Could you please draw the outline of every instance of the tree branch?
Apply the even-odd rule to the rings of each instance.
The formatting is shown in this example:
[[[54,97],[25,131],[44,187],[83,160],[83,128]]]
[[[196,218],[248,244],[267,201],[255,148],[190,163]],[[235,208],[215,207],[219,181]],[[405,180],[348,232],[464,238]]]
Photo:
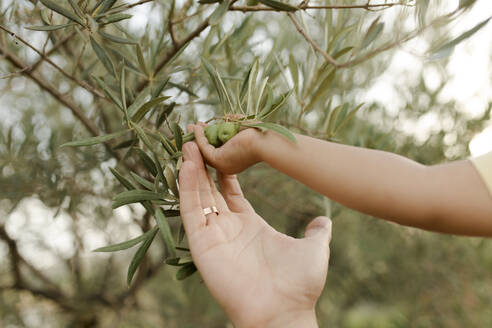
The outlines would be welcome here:
[[[101,98],[105,97],[103,93],[91,86],[84,81],[77,78],[68,73],[62,68],[55,63],[45,54],[37,49],[32,45],[21,37],[16,34],[0,24],[0,29],[3,30],[27,46],[39,55],[43,59],[51,65],[63,75],[70,80],[79,85],[90,92],[94,95]]]
[[[362,9],[366,10],[381,9],[387,9],[396,6],[401,6],[412,7],[416,4],[397,3],[375,4],[370,4],[369,2],[365,4],[355,5],[315,5],[311,6],[307,3],[301,3],[298,7],[297,5],[297,10],[322,9],[329,9],[333,10],[342,9]],[[235,11],[247,12],[264,11],[272,11],[283,12],[277,9],[262,5],[257,6],[233,6],[228,10]]]

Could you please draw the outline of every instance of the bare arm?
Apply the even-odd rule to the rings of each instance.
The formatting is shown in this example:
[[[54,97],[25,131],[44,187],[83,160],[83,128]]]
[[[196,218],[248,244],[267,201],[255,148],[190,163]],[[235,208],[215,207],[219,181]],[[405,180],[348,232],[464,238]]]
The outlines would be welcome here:
[[[296,134],[298,143],[294,144],[276,133],[268,132],[257,136],[255,146],[260,159],[276,169],[296,179],[333,200],[359,211],[397,223],[429,230],[463,235],[492,236],[492,199],[485,185],[470,161],[459,161],[443,165],[424,166],[401,156],[386,152],[355,147],[328,142]]]
[[[274,168],[296,179],[331,199],[359,211],[397,223],[429,230],[461,235],[492,236],[492,199],[484,183],[470,161],[459,161],[447,164],[427,167],[406,158],[391,153],[332,143],[300,135],[295,135],[299,143],[295,144],[275,132],[261,133],[253,129],[244,130],[221,147],[217,149],[207,143],[202,127],[195,125],[195,133],[201,152],[211,165],[227,173],[238,173],[256,162],[264,161]]]

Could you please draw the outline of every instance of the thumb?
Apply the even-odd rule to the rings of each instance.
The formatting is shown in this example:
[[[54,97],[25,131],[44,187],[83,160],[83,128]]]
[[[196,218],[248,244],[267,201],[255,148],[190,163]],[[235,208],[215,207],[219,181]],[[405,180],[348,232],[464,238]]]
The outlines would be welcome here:
[[[324,216],[320,216],[311,221],[306,228],[305,235],[305,239],[319,239],[328,240],[328,245],[331,240],[332,230],[332,222],[328,217]]]

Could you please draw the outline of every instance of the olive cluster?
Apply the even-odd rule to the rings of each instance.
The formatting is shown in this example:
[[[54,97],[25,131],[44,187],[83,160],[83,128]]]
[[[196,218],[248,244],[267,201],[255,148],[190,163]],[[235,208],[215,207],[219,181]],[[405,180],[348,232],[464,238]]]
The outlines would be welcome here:
[[[222,123],[210,125],[205,128],[204,132],[207,139],[209,143],[215,147],[219,147],[225,143],[239,132],[239,128],[240,128],[239,124],[232,122],[222,122]]]

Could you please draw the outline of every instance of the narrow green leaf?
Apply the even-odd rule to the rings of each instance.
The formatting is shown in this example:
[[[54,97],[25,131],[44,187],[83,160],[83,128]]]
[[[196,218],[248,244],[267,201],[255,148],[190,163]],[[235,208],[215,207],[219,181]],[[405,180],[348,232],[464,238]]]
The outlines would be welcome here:
[[[99,77],[93,76],[92,75],[93,78],[99,86],[100,87],[101,87],[110,100],[115,104],[121,109],[123,109],[123,106],[120,100],[113,92],[111,88],[101,79]]]
[[[256,60],[252,62],[243,80],[243,82],[241,86],[239,97],[242,100],[244,97],[248,88],[249,78],[250,75],[254,65],[255,65],[256,61]]]
[[[270,110],[266,113],[265,108],[258,116],[259,119],[263,120],[272,114],[279,109],[285,104],[292,93],[293,93],[294,89],[291,89],[291,90],[278,97],[273,104]]]
[[[172,192],[173,192],[174,196],[179,196],[179,192],[177,186],[176,180],[176,176],[169,164],[168,166],[166,166],[164,171],[164,175],[166,179],[167,184]]]
[[[56,3],[55,1],[47,0],[40,0],[40,2],[50,9],[73,21],[81,25],[81,26],[85,26],[83,21],[72,12]]]
[[[99,59],[107,70],[111,75],[116,76],[115,71],[114,65],[109,56],[102,46],[98,44],[96,40],[91,36],[90,37],[90,41],[93,49]]]
[[[128,112],[130,116],[133,116],[136,111],[145,104],[148,98],[150,90],[150,87],[147,87],[139,93],[136,97],[132,103],[128,108]]]
[[[107,246],[95,249],[93,252],[111,252],[123,250],[130,248],[147,239],[150,235],[155,233],[159,228],[157,226],[139,236],[133,239],[125,241],[120,243]]]
[[[152,98],[157,98],[161,93],[163,91],[165,87],[168,83],[170,79],[169,77],[164,80],[160,81],[159,84],[158,83],[156,87],[153,91],[152,94]]]
[[[179,217],[181,215],[179,210],[164,210],[164,215],[167,217]]]
[[[293,55],[291,53],[289,56],[289,68],[294,84],[294,88],[297,89],[299,82],[299,73],[297,63]]]
[[[157,190],[158,188],[158,182],[161,181],[163,185],[163,188],[166,193],[168,193],[168,186],[163,172],[162,167],[158,158],[158,155],[155,153],[153,153],[153,157],[155,165],[157,169],[157,176],[155,181],[156,185],[155,189]]]
[[[137,43],[136,48],[137,57],[141,72],[147,76],[149,76],[149,74],[142,50],[139,44],[138,45]]]
[[[37,31],[53,31],[61,29],[74,25],[73,23],[67,23],[69,24],[53,25],[34,26],[23,27],[25,28],[25,29]]]
[[[121,44],[130,44],[132,45],[137,44],[137,41],[136,41],[121,37],[106,33],[100,30],[97,32],[103,37],[113,42]]]
[[[344,106],[344,104],[341,104],[339,105],[333,109],[330,115],[328,123],[328,131],[327,131],[330,136],[332,136],[334,135],[333,130],[334,132],[334,125],[339,113]]]
[[[125,116],[125,118],[128,122],[128,115],[126,99],[126,81],[125,66],[122,66],[120,78],[120,95],[122,104],[122,108]]]
[[[314,104],[316,104],[323,96],[327,94],[330,90],[331,85],[334,80],[336,71],[335,69],[332,69],[330,73],[324,78],[312,95],[312,96],[309,103],[303,109],[304,113],[308,112]]]
[[[380,17],[377,17],[371,24],[368,30],[365,35],[361,47],[360,45],[360,49],[364,49],[365,48],[377,38],[379,34],[383,31],[384,27],[384,23],[379,23]]]
[[[90,14],[94,13],[99,7],[103,2],[105,0],[98,0],[96,3],[89,12],[90,12]]]
[[[176,83],[169,81],[169,85],[170,85],[179,89],[180,90],[185,92],[189,94],[190,96],[195,97],[197,98],[198,96],[189,88],[181,84]]]
[[[227,11],[231,3],[231,0],[222,0],[222,1],[211,15],[209,19],[209,23],[211,27],[212,26],[219,24],[222,19]]]
[[[156,129],[159,129],[162,124],[165,120],[172,112],[176,104],[177,103],[173,102],[169,104],[164,106],[158,116],[156,122]]]
[[[350,46],[345,48],[344,48],[338,51],[331,56],[335,59],[336,59],[351,51],[354,47]]]
[[[161,143],[164,148],[169,154],[169,155],[174,156],[177,150],[175,150],[173,146],[168,139],[164,136],[160,134],[159,133]]]
[[[138,139],[132,138],[134,139],[125,140],[113,147],[113,150],[123,149],[126,148],[131,147],[137,143],[138,141]]]
[[[146,152],[139,148],[137,148],[135,147],[134,149],[137,153],[144,165],[150,173],[154,176],[156,176],[157,172],[156,166],[152,159],[148,156]]]
[[[365,103],[361,103],[351,111],[349,113],[343,120],[339,123],[334,132],[334,135],[336,135],[339,130],[352,119],[359,110],[364,104]]]
[[[76,14],[81,18],[83,18],[85,16],[84,13],[77,3],[73,0],[69,0],[69,2],[73,9]]]
[[[110,168],[111,173],[112,173],[126,189],[131,190],[136,189],[136,187],[127,179],[116,170],[117,169]]]
[[[104,13],[113,7],[113,6],[117,0],[104,0],[104,1],[100,8],[98,12],[98,14],[100,14]]]
[[[186,234],[185,235],[185,231],[183,223],[182,224],[181,222],[180,227],[178,234],[178,244],[180,244],[183,240]]]
[[[186,264],[179,269],[176,274],[176,279],[179,280],[183,280],[195,273],[197,270],[197,269],[193,262]]]
[[[106,24],[109,24],[118,22],[124,20],[132,18],[133,16],[129,14],[123,14],[119,13],[117,14],[113,14],[102,18],[102,22]]]
[[[259,0],[261,3],[269,7],[282,11],[296,11],[299,9],[298,8],[289,4],[278,1],[272,0]]]
[[[193,260],[191,256],[185,256],[183,257],[178,257],[170,258],[166,259],[165,263],[172,266],[176,266],[180,267],[193,262]],[[177,247],[176,249],[178,249]]]
[[[257,123],[245,124],[245,126],[250,127],[258,128],[262,130],[263,131],[267,130],[266,129],[274,131],[284,136],[290,140],[295,143],[297,143],[297,141],[295,137],[290,130],[280,125],[272,123],[267,122],[263,122],[261,123]]]
[[[135,173],[134,172],[130,172],[130,173],[135,180],[137,182],[145,188],[151,191],[153,190],[153,183],[141,177]]]
[[[450,55],[456,46],[456,45],[470,37],[484,27],[492,18],[490,17],[476,25],[471,29],[465,32],[459,36],[440,47],[434,51],[432,57],[431,55],[431,60],[438,59]]]
[[[152,242],[156,234],[157,234],[157,229],[150,234],[148,235],[144,241],[135,254],[129,266],[127,276],[127,283],[129,286],[135,273],[138,267],[144,258],[146,253]]]
[[[139,138],[151,151],[155,151],[153,146],[147,136],[147,135],[143,129],[137,124],[133,122],[130,122],[132,127],[135,129]]]
[[[161,208],[157,208],[156,212],[155,213],[155,217],[164,241],[171,258],[175,258],[176,256],[176,252],[175,245],[171,231],[167,220],[163,212],[162,212]]]
[[[173,134],[174,132],[175,144],[178,151],[181,151],[183,143],[183,141],[182,136],[183,132],[180,126],[175,122],[172,123]]]
[[[158,200],[162,200],[164,195],[152,191],[144,190],[140,190],[134,189],[136,190],[128,190],[116,195],[113,199],[112,209],[115,209],[124,205],[145,201]]]
[[[161,97],[155,98],[149,101],[143,105],[135,112],[131,118],[135,123],[136,123],[140,122],[147,112],[151,110],[154,107],[163,101],[171,97],[167,96],[163,96]]]
[[[116,132],[111,134],[100,136],[88,138],[86,139],[69,142],[62,145],[59,147],[73,147],[90,146],[102,143],[118,137],[123,135],[129,132],[129,130],[121,130],[123,131]]]

